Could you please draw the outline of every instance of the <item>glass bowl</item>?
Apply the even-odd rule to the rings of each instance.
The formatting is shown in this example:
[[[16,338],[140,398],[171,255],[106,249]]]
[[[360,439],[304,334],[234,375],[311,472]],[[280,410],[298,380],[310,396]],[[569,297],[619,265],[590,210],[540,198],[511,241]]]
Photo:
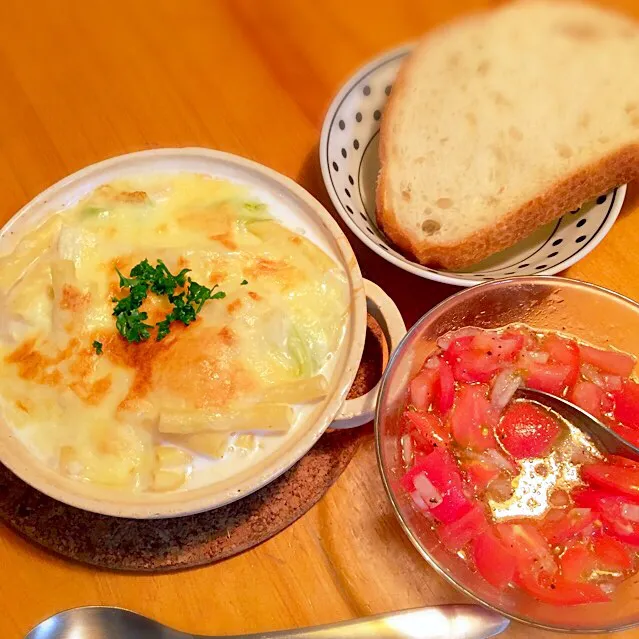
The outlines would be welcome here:
[[[399,440],[400,416],[405,403],[407,383],[436,347],[436,339],[446,332],[468,326],[495,329],[514,323],[523,323],[536,328],[563,332],[600,347],[612,345],[628,353],[639,354],[639,305],[615,293],[593,285],[558,277],[539,276],[489,282],[457,293],[426,313],[411,329],[396,349],[384,374],[378,402],[375,424],[378,461],[386,490],[402,527],[416,548],[435,570],[465,594],[482,604],[514,620],[557,631],[569,632],[600,633],[625,629],[639,624],[639,574],[625,581],[614,594],[611,603],[562,607],[541,603],[519,590],[509,589],[500,593],[472,571],[462,559],[444,549],[425,517],[413,506],[410,497],[398,488],[403,469]]]

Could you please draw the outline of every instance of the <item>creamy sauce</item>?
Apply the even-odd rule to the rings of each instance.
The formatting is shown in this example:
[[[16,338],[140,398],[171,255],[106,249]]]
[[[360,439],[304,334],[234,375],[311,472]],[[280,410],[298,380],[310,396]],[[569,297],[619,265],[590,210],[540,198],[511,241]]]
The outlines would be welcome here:
[[[348,295],[344,270],[318,246],[279,223],[270,213],[280,211],[276,197],[250,193],[239,185],[193,173],[132,178],[102,186],[82,201],[53,216],[19,241],[13,252],[0,259],[0,310],[3,328],[0,338],[0,396],[4,415],[27,447],[46,463],[79,480],[99,482],[131,490],[191,488],[237,474],[280,446],[313,406],[295,405],[290,425],[264,433],[259,422],[238,428],[247,414],[269,415],[269,393],[332,372],[332,359],[342,339],[347,313]],[[165,340],[128,344],[116,331],[112,297],[123,298],[129,290],[119,288],[115,266],[124,274],[146,257],[153,266],[161,258],[173,274],[187,267],[193,280],[226,293],[225,299],[207,301],[195,323],[187,327],[175,322]],[[164,435],[157,429],[165,414],[185,414],[202,432]],[[162,320],[170,308],[162,297],[150,295],[141,310],[148,312],[150,324]],[[219,425],[213,433],[201,424],[211,418]],[[103,354],[96,354],[92,341],[103,343]]]

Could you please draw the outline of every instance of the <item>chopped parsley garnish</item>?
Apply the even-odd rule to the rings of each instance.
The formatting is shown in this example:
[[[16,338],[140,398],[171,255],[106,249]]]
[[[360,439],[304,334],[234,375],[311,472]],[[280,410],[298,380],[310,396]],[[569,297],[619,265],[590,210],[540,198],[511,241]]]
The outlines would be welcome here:
[[[263,203],[246,201],[243,205],[246,210],[253,211],[261,211],[266,209],[266,205]]]
[[[248,284],[248,282],[245,278],[241,283],[240,285],[243,286]]]
[[[148,318],[147,313],[138,310],[147,297],[149,290],[156,295],[166,296],[174,308],[163,320],[157,323],[157,341],[161,340],[169,334],[172,321],[179,321],[187,326],[194,321],[208,299],[222,299],[226,295],[223,291],[213,292],[217,286],[209,288],[186,277],[190,269],[183,269],[176,275],[172,274],[162,260],[157,259],[157,266],[153,267],[146,258],[131,269],[130,276],[125,278],[116,267],[119,278],[120,288],[129,288],[129,295],[122,298],[111,298],[115,305],[113,313],[116,318],[116,326],[121,335],[130,342],[140,342],[149,339],[153,326],[145,323]],[[174,294],[177,288],[183,289],[180,293]]]
[[[95,339],[92,344],[93,348],[94,348],[97,355],[101,355],[103,352],[103,344]]]

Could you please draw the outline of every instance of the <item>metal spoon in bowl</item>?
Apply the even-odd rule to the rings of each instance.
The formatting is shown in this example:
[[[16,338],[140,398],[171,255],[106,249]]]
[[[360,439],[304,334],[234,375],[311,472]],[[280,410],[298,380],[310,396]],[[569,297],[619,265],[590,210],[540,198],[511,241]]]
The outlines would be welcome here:
[[[557,413],[590,437],[597,446],[609,454],[623,456],[639,462],[639,449],[609,428],[600,421],[579,407],[567,400],[545,392],[533,389],[522,387],[515,392],[514,397],[534,401],[549,408]]]
[[[502,632],[508,627],[510,621],[496,613],[476,605],[445,605],[421,608],[310,628],[245,635],[235,635],[236,639],[342,639],[346,637],[354,639],[374,638],[389,639],[486,639]],[[26,635],[25,639],[222,639],[222,637],[208,637],[176,631],[160,623],[125,609],[95,606],[76,608],[61,612],[40,623]]]

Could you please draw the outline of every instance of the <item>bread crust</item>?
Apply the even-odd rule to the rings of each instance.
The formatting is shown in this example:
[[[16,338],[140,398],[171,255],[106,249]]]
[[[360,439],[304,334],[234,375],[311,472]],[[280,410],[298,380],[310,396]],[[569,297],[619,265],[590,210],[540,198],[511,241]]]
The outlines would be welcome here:
[[[639,177],[639,144],[631,144],[574,173],[504,217],[494,226],[477,232],[458,243],[446,245],[435,245],[425,241],[416,243],[397,225],[394,213],[385,206],[383,200],[384,186],[380,180],[378,204],[383,219],[382,228],[392,241],[405,252],[414,257],[422,264],[453,270],[462,269],[514,244],[528,236],[537,228],[580,206],[586,201],[604,193],[615,187],[633,180]]]
[[[389,191],[387,180],[388,164],[391,160],[392,150],[389,145],[392,138],[391,127],[397,102],[401,97],[411,68],[420,51],[428,46],[433,36],[453,25],[445,25],[426,35],[413,51],[400,69],[381,121],[379,150],[380,164],[376,193],[376,211],[378,226],[402,253],[424,265],[452,270],[461,270],[477,263],[489,256],[515,244],[529,235],[541,226],[580,206],[585,202],[620,185],[639,177],[639,143],[633,143],[620,148],[595,162],[580,168],[516,209],[509,212],[491,227],[482,229],[456,243],[436,244],[424,239],[411,237],[403,228],[388,198]],[[463,19],[467,22],[483,20],[489,12],[480,12]]]

